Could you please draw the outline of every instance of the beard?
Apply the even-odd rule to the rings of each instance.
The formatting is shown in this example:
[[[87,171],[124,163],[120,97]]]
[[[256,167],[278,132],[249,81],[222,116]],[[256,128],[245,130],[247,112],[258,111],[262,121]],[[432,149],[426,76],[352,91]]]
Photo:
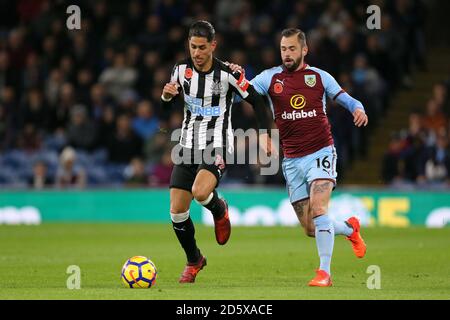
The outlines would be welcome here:
[[[291,59],[288,62],[284,61],[283,62],[284,67],[289,71],[292,72],[296,70],[302,62],[303,60],[303,56],[300,56],[299,58],[295,60]]]

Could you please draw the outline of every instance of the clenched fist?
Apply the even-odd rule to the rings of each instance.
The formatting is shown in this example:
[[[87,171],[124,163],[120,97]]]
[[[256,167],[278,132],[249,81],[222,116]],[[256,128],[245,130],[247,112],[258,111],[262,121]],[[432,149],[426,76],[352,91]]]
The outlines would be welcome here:
[[[167,101],[171,100],[173,97],[179,94],[178,90],[179,86],[179,84],[175,82],[170,82],[165,85],[163,89],[162,98]]]

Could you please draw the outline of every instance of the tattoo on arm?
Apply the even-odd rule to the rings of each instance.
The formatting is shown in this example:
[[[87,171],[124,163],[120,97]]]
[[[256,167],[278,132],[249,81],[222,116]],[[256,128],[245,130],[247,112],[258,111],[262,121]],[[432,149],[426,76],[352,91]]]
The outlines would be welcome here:
[[[330,181],[326,181],[322,183],[318,183],[314,184],[312,192],[315,193],[323,193],[328,191],[331,184],[331,182]]]

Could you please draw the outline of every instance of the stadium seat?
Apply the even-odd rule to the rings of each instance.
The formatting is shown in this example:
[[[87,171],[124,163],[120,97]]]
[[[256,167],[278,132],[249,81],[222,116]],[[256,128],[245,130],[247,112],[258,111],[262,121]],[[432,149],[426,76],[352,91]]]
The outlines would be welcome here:
[[[108,180],[112,183],[123,183],[124,179],[124,171],[126,167],[126,165],[111,164],[107,165],[106,165],[105,169],[108,177]]]
[[[91,158],[94,164],[95,163],[97,165],[104,164],[107,162],[108,158],[108,154],[106,149],[95,149],[91,154]]]
[[[88,184],[97,185],[103,185],[108,183],[108,177],[103,167],[101,166],[91,166],[87,167],[87,179]]]
[[[17,168],[27,166],[27,165],[29,161],[29,157],[24,151],[18,150],[13,150],[4,154],[3,159],[3,165],[8,166],[6,167]]]

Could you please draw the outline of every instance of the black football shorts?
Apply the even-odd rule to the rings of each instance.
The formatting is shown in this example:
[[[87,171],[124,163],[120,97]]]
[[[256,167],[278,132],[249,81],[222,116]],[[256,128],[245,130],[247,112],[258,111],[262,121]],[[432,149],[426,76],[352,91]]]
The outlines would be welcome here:
[[[170,184],[169,188],[176,188],[185,190],[191,192],[193,184],[198,172],[203,169],[207,170],[213,174],[217,180],[216,188],[218,186],[221,179],[226,170],[226,159],[227,155],[223,156],[224,152],[220,147],[210,151],[188,149],[183,147],[180,152],[183,162],[175,164],[171,176]]]

